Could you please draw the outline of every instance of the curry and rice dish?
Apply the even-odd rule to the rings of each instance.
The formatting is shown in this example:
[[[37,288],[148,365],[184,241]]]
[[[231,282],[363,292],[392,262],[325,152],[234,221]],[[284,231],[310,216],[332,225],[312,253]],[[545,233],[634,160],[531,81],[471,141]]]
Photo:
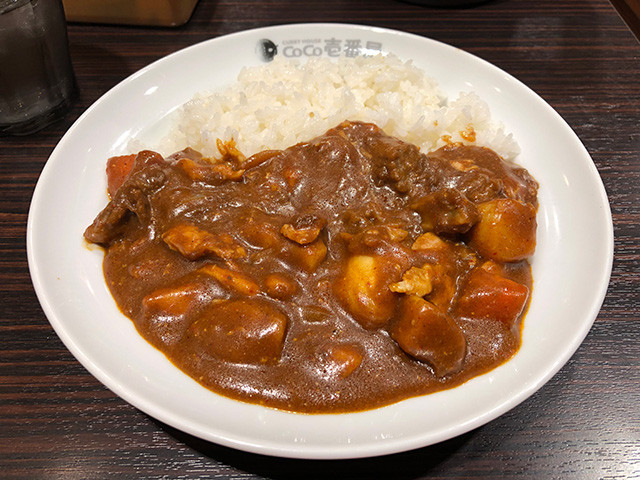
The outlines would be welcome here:
[[[151,151],[109,159],[107,167],[110,201],[84,234],[88,241],[105,247],[104,274],[115,301],[145,339],[165,354],[174,364],[205,387],[231,398],[296,412],[327,413],[358,411],[387,405],[403,399],[454,387],[507,361],[520,348],[522,324],[533,284],[528,259],[534,252],[536,240],[537,183],[523,168],[506,161],[489,148],[452,142],[429,153],[389,135],[370,122],[343,122],[317,137],[282,150],[265,150],[245,158],[232,142],[219,142],[220,155],[208,159],[190,148],[165,157]]]

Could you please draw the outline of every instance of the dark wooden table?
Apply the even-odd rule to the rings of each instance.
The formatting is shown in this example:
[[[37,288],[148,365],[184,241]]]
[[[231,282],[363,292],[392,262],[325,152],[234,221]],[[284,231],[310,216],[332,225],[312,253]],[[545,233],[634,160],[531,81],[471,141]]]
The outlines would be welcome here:
[[[0,138],[0,478],[88,479],[119,478],[458,478],[617,479],[640,477],[640,44],[607,0],[494,0],[474,8],[436,9],[388,0],[282,1],[270,0],[201,0],[188,24],[178,28],[155,28],[70,24],[69,39],[80,94],[66,119],[29,137]],[[570,124],[590,152],[608,190],[615,226],[615,260],[609,292],[594,327],[574,357],[548,384],[521,405],[491,423],[458,438],[419,450],[385,457],[350,461],[307,461],[275,459],[239,452],[202,441],[154,420],[117,397],[85,371],[58,339],[38,304],[29,275],[24,243],[29,202],[40,172],[56,143],[83,111],[111,87],[148,63],[196,42],[248,28],[302,21],[347,22],[394,28],[440,40],[478,55],[517,77],[547,100]]]

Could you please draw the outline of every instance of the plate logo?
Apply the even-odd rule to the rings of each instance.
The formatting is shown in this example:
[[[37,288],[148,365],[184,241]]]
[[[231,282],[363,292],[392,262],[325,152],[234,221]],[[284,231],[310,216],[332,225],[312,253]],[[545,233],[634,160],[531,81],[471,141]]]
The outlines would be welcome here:
[[[384,52],[382,43],[378,41],[370,40],[359,38],[297,38],[283,40],[280,45],[269,39],[260,39],[257,46],[257,53],[264,62],[269,62],[274,59],[276,55],[280,54],[285,57],[291,58],[331,57],[336,58],[342,56],[352,58],[360,56],[373,56]]]
[[[272,41],[268,39],[261,39],[258,43],[258,47],[257,49],[260,56],[263,61],[268,62],[272,60],[277,54],[278,49],[276,44]]]

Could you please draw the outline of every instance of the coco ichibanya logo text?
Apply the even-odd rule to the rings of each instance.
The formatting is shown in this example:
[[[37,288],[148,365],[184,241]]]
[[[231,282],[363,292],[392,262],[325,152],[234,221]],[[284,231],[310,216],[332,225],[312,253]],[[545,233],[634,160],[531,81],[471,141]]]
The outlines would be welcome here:
[[[344,57],[372,56],[383,52],[383,43],[375,41],[358,39],[340,39],[332,37],[327,39],[293,39],[285,40],[279,45],[269,39],[264,39],[259,42],[259,49],[262,56],[265,61],[270,61],[279,53],[288,58],[313,57],[319,57],[323,56],[334,57],[346,56]]]

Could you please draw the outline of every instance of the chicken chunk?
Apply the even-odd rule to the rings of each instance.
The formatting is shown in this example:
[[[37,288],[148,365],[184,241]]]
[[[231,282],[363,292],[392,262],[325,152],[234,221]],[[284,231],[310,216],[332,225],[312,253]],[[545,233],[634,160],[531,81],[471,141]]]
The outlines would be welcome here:
[[[404,229],[397,226],[385,225],[368,228],[354,235],[347,234],[342,237],[347,241],[348,249],[353,253],[375,252],[381,254],[386,252],[390,253],[398,251],[398,245],[408,236],[408,232]]]
[[[431,232],[427,232],[417,237],[413,244],[412,243],[411,249],[415,251],[426,250],[440,251],[447,248],[447,243],[435,234]]]
[[[425,255],[429,262],[429,278],[432,289],[425,297],[430,302],[444,309],[448,308],[457,292],[457,277],[473,267],[478,261],[477,256],[473,250],[459,243],[444,240],[433,233],[429,232],[419,236],[414,242],[411,249],[420,255]]]
[[[399,293],[412,294],[422,297],[430,293],[433,289],[432,280],[434,276],[434,270],[432,266],[427,264],[422,267],[412,267],[403,274],[402,281],[391,284],[389,287],[391,291]]]
[[[434,192],[419,199],[411,204],[411,208],[417,211],[420,215],[422,219],[422,227],[424,231],[432,231],[439,234],[444,233],[452,234],[455,233],[465,233],[480,219],[477,207],[470,201],[458,190],[451,188],[447,188]]]
[[[198,271],[211,276],[227,289],[233,292],[248,296],[253,296],[258,294],[261,290],[259,285],[248,276],[243,273],[221,267],[215,264],[211,264],[201,267]]]
[[[306,245],[311,243],[317,239],[322,229],[326,224],[326,220],[313,214],[305,214],[297,217],[290,223],[283,225],[281,232],[285,237],[301,245]]]
[[[282,238],[279,234],[276,226],[267,222],[261,222],[249,217],[242,225],[242,233],[247,242],[258,248],[273,248],[281,245],[284,240]]]
[[[160,154],[150,151],[141,151],[135,157],[133,165],[128,173],[121,171],[117,175],[122,174],[124,178],[111,178],[112,188],[122,181],[114,193],[112,199],[98,215],[90,226],[85,230],[84,235],[87,241],[106,246],[121,235],[130,213],[138,217],[141,224],[149,224],[151,217],[149,202],[149,197],[163,187],[167,180],[167,175],[165,171],[166,163]],[[121,165],[122,169],[128,168]],[[117,174],[113,171],[112,176]]]
[[[200,153],[188,148],[169,157],[168,159],[194,181],[199,181],[217,185],[229,180],[234,181],[240,180],[244,176],[245,168],[240,167],[246,159],[244,155],[238,150],[234,141],[224,142],[217,140],[217,147],[222,157],[218,159],[212,158],[204,158]]]
[[[201,229],[196,226],[184,224],[176,226],[170,229],[161,236],[164,241],[172,250],[177,251],[189,260],[195,260],[208,255],[214,255],[225,260],[242,258],[247,255],[246,249],[235,241],[232,236],[226,233],[216,234]]]

